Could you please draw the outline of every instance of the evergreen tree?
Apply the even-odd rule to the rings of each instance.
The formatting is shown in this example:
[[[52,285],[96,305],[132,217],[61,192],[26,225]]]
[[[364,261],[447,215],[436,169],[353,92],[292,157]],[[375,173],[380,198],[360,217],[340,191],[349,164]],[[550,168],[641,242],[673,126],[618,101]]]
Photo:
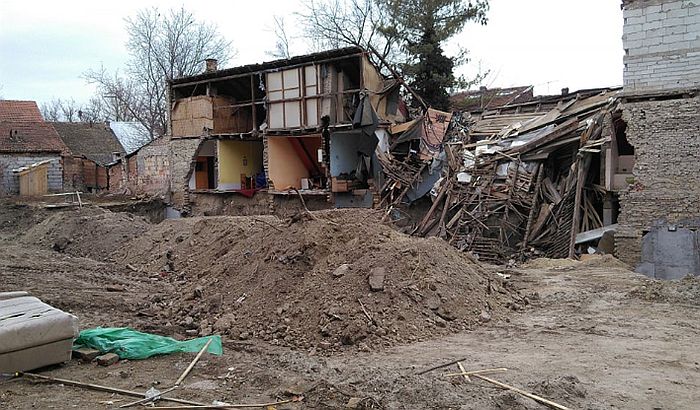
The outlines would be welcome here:
[[[403,48],[406,58],[401,68],[414,90],[423,97],[426,104],[435,108],[445,110],[449,109],[449,97],[448,90],[460,84],[460,80],[454,76],[453,69],[466,61],[466,51],[462,51],[458,56],[450,57],[445,55],[442,46],[444,42],[460,32],[466,23],[470,21],[486,24],[486,12],[488,8],[488,0],[467,1],[461,0],[379,0],[390,17],[381,30],[385,35],[403,39]],[[419,105],[415,100],[413,105]]]

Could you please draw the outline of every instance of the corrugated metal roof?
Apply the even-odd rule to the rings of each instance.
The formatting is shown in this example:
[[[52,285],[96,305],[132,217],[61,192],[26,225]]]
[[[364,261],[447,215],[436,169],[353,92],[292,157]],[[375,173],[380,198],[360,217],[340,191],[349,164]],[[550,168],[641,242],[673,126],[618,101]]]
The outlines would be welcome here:
[[[128,155],[136,151],[151,141],[151,136],[147,128],[139,122],[118,122],[114,121],[109,123],[109,126]]]

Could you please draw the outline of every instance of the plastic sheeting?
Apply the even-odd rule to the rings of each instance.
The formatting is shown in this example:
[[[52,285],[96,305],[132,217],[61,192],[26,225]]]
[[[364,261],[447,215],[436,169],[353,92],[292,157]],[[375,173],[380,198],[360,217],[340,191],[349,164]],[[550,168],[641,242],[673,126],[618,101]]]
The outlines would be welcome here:
[[[184,341],[179,341],[169,337],[139,332],[129,328],[95,328],[81,331],[79,337],[75,340],[73,350],[83,347],[90,347],[104,353],[115,353],[122,359],[145,359],[151,356],[169,354],[179,352],[199,352],[209,339],[213,339],[207,350],[213,355],[221,355],[223,351],[221,339],[218,335],[210,336]]]

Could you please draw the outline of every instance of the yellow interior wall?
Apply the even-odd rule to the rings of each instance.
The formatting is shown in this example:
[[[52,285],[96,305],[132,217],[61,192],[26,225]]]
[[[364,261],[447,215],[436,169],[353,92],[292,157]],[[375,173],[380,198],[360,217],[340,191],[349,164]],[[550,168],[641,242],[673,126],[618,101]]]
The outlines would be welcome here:
[[[276,190],[284,190],[290,187],[301,188],[301,178],[307,178],[310,176],[308,171],[301,160],[297,155],[294,149],[288,139],[283,137],[269,137],[267,140],[268,144],[269,170],[269,177]],[[315,151],[312,151],[312,155],[315,155]]]
[[[218,147],[219,185],[222,189],[231,188],[237,189],[240,188],[241,174],[250,177],[258,173],[263,169],[262,160],[262,152],[263,148],[262,143],[249,141],[238,141],[218,140]],[[225,185],[231,185],[238,184],[238,187],[228,187]],[[244,157],[247,161],[247,165],[244,165]]]

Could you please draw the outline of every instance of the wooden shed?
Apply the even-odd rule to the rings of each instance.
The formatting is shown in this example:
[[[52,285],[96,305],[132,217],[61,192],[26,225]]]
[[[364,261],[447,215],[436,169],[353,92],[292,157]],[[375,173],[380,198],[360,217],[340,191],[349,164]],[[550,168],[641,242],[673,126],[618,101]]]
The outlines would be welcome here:
[[[13,171],[19,177],[19,190],[21,196],[34,196],[43,195],[48,192],[48,170],[51,160],[46,160],[13,170]]]

